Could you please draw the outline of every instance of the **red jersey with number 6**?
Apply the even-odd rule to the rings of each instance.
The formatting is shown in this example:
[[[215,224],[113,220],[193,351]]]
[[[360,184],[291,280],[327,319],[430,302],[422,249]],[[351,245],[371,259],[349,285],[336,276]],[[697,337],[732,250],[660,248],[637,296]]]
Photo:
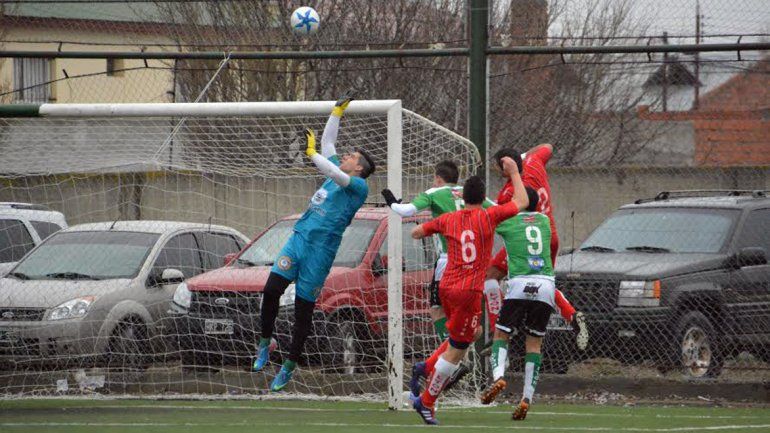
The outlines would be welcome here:
[[[459,290],[483,291],[483,286],[494,243],[494,231],[499,223],[517,214],[519,210],[514,202],[510,202],[502,206],[493,206],[486,209],[466,209],[444,214],[424,224],[423,229],[426,236],[438,233],[443,234],[447,242],[448,263],[440,283],[440,287]]]

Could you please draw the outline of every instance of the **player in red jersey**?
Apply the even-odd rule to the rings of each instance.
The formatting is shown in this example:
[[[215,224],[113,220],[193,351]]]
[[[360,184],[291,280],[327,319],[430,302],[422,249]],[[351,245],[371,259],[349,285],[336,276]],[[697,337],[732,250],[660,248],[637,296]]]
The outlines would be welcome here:
[[[412,232],[412,238],[419,239],[437,233],[443,234],[447,242],[448,264],[439,285],[439,295],[446,314],[449,336],[430,357],[426,363],[424,371],[428,377],[426,390],[413,402],[413,407],[427,424],[437,424],[434,408],[435,401],[459,366],[470,344],[477,338],[481,315],[481,307],[485,275],[488,268],[494,242],[494,231],[497,225],[528,206],[529,201],[516,164],[511,158],[502,158],[501,164],[515,187],[513,199],[508,204],[483,209],[482,204],[485,198],[485,186],[483,180],[477,176],[470,177],[464,184],[463,195],[466,209],[444,214],[437,218],[416,227]]]
[[[534,189],[538,194],[537,212],[543,213],[549,218],[552,236],[550,245],[552,262],[555,267],[559,244],[558,234],[556,229],[551,198],[551,191],[546,166],[553,153],[553,146],[547,143],[538,145],[522,155],[510,148],[501,149],[493,156],[496,163],[492,166],[499,172],[501,168],[500,161],[503,157],[514,159],[519,166],[523,184],[527,187]],[[585,350],[589,339],[588,331],[583,313],[577,312],[561,291],[557,289],[555,293],[555,303],[559,313],[567,322],[572,324],[577,336],[578,349]],[[487,273],[487,282],[485,282],[485,292],[493,292],[499,289],[499,280],[508,275],[507,255],[505,249],[501,249],[492,260],[491,265]],[[497,198],[498,205],[507,203],[513,196],[515,188],[509,179],[500,191]]]

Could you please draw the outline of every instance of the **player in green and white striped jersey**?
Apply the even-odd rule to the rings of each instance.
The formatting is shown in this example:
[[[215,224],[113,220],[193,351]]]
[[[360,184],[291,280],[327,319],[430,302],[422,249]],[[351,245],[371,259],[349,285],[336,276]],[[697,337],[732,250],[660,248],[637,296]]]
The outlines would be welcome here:
[[[550,245],[551,231],[549,218],[544,214],[532,211],[536,209],[538,198],[537,192],[527,187],[527,191],[530,201],[529,212],[520,213],[499,225],[497,231],[503,238],[508,256],[507,290],[496,326],[492,349],[492,362],[493,384],[482,396],[482,403],[489,404],[507,385],[503,378],[507,356],[507,347],[511,334],[520,328],[526,335],[525,375],[523,397],[513,414],[513,420],[521,420],[525,418],[535,390],[542,361],[541,347],[551,313],[557,309],[555,298],[555,278],[551,258]]]

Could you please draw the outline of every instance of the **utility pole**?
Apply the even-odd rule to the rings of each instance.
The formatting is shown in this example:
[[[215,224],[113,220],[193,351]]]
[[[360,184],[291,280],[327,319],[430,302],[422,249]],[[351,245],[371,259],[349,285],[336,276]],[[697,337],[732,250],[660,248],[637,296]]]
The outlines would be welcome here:
[[[695,62],[695,74],[694,95],[693,110],[697,110],[699,108],[700,80],[700,53],[696,51],[694,58]],[[701,21],[700,0],[696,0],[696,29],[695,33],[696,37],[695,42],[696,45],[700,45],[701,39]]]

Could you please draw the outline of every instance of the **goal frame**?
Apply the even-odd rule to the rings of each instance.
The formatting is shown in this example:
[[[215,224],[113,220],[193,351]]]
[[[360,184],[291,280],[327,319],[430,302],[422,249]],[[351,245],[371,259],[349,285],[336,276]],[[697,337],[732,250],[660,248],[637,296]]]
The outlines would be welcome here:
[[[332,111],[336,101],[287,101],[283,102],[224,102],[202,103],[126,103],[104,104],[22,104],[0,105],[0,117],[84,118],[127,117],[206,117],[326,115]],[[397,214],[390,212],[388,218],[388,347],[386,364],[389,410],[400,410],[403,406],[403,351],[402,256],[402,220]],[[387,186],[397,196],[402,196],[402,100],[357,100],[351,102],[345,113],[356,115],[384,115],[387,120]]]

